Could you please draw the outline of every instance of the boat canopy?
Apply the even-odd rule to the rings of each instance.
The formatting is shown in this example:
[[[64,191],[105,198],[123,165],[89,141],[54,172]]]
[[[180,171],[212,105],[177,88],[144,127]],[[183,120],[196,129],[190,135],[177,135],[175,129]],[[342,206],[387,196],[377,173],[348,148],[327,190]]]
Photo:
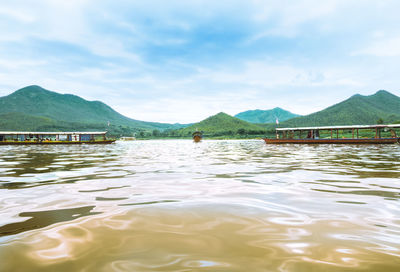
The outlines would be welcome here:
[[[0,131],[0,134],[3,135],[70,135],[72,134],[77,135],[75,134],[84,135],[103,135],[107,133],[108,132],[28,132],[6,131]]]
[[[389,124],[387,125],[362,125],[342,126],[329,126],[311,127],[307,127],[287,128],[276,128],[276,131],[299,131],[318,130],[329,130],[356,129],[367,129],[386,128],[400,128],[400,124]]]

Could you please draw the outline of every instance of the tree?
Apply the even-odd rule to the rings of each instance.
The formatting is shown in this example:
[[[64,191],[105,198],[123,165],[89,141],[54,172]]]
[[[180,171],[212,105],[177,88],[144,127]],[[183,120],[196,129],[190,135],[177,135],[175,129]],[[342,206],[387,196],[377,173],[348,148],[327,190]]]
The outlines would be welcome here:
[[[237,133],[240,135],[245,135],[246,131],[245,129],[241,128],[237,130]]]
[[[152,133],[153,136],[156,137],[160,136],[160,131],[156,129],[154,129]]]
[[[384,122],[385,121],[381,118],[380,117],[377,121],[377,124],[383,124]]]

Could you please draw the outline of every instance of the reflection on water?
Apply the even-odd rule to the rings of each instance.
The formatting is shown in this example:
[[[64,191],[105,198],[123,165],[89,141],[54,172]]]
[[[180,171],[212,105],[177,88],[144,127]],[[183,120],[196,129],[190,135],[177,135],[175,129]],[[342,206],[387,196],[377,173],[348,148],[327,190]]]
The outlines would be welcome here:
[[[347,146],[343,145],[297,146],[293,145],[267,146],[261,141],[204,141],[198,144],[183,140],[179,141],[146,141],[124,142],[110,145],[66,146],[0,146],[0,247],[1,271],[398,271],[400,266],[400,145]]]
[[[31,217],[28,220],[21,222],[7,224],[0,227],[0,236],[15,234],[34,229],[42,228],[59,222],[68,221],[84,216],[99,214],[99,212],[90,212],[95,206],[89,206],[87,207],[83,207],[68,209],[63,209],[46,211],[34,212],[24,212],[19,214],[20,217]]]

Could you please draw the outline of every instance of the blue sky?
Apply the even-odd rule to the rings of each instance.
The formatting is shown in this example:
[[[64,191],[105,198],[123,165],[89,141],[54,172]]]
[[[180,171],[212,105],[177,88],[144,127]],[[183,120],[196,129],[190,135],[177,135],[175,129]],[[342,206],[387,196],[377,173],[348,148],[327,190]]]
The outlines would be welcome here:
[[[247,110],[280,107],[299,114],[309,114],[341,101],[356,93],[368,95],[384,89],[400,96],[400,3],[396,0],[295,0],[291,1],[231,0],[210,1],[190,0],[161,0],[133,1],[77,0],[61,1],[54,0],[10,1],[0,0],[0,97],[25,86],[35,84],[57,92],[75,94],[89,100],[101,100],[126,116],[139,120],[175,123],[196,122],[222,111],[232,115]]]

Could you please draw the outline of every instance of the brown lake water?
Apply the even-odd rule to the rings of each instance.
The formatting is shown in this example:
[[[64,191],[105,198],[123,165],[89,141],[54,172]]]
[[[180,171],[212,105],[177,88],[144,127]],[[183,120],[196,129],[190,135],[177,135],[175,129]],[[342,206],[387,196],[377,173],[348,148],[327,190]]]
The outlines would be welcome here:
[[[400,145],[371,145],[365,146],[333,145],[300,146],[294,145],[266,146],[263,141],[206,141],[196,144],[188,140],[120,142],[109,145],[56,146],[0,146],[0,271],[278,271],[400,271]]]

